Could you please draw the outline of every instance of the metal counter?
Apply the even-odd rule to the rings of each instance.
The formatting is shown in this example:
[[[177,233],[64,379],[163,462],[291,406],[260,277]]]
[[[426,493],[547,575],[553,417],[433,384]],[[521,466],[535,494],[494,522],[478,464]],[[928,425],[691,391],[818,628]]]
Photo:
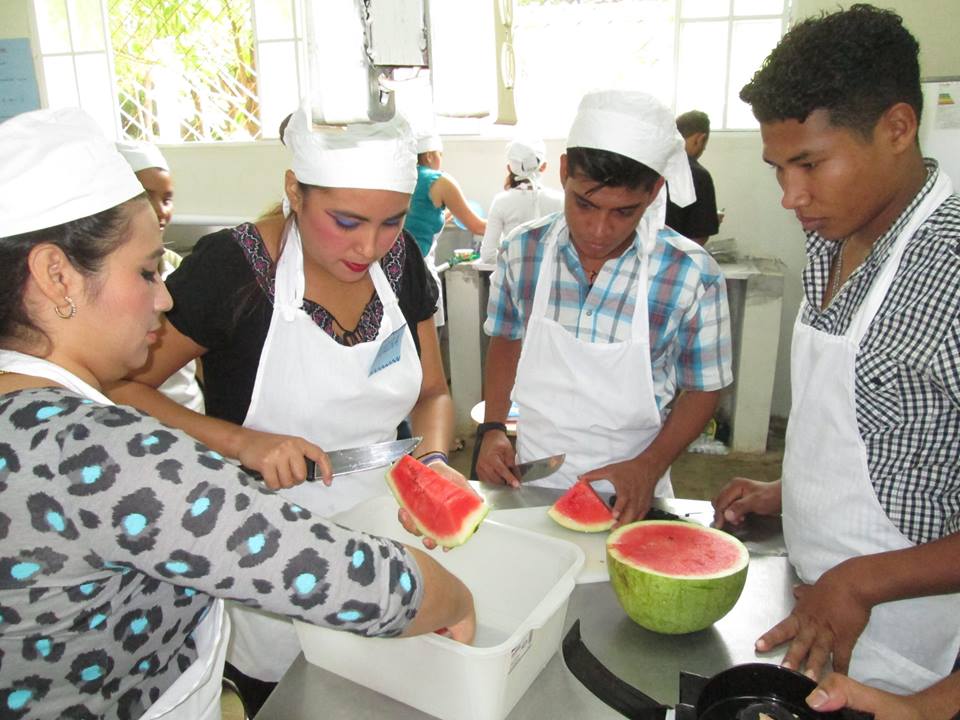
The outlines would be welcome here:
[[[687,635],[671,636],[650,632],[632,623],[619,605],[609,582],[578,585],[572,593],[567,610],[565,631],[579,618],[583,643],[617,677],[670,707],[677,703],[680,670],[710,676],[732,665],[759,660],[778,661],[782,653],[759,655],[753,650],[756,638],[786,616],[793,604],[792,587],[797,580],[786,558],[778,519],[757,518],[738,534],[752,554],[745,589],[733,610],[711,628]],[[382,718],[397,720],[423,720],[433,717],[310,664],[300,655],[257,715],[255,720],[360,720]],[[597,698],[571,674],[558,651],[508,716],[509,720],[541,720],[545,718],[618,718],[622,716]],[[526,487],[516,490],[481,488],[482,492],[493,509],[552,505],[558,491]],[[708,501],[656,500],[657,507],[706,525],[713,519]]]

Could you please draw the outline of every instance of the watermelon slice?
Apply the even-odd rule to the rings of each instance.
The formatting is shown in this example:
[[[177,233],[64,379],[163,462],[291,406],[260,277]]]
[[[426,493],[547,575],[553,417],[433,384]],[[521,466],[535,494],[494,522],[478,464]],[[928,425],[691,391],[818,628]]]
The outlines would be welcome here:
[[[568,529],[584,533],[602,532],[610,529],[615,522],[611,510],[588,482],[577,482],[549,508],[548,514],[555,522]]]
[[[417,527],[423,535],[432,539],[440,546],[453,547],[463,544],[475,531],[490,509],[476,493],[457,484],[437,473],[408,455],[404,455],[386,473],[387,483],[400,505],[408,511]]]
[[[668,634],[688,633],[708,627],[721,618],[735,605],[745,584],[749,559],[747,548],[734,537],[719,530],[683,521],[640,521],[617,528],[607,539],[607,557],[611,583],[621,605],[633,621],[647,629]]]

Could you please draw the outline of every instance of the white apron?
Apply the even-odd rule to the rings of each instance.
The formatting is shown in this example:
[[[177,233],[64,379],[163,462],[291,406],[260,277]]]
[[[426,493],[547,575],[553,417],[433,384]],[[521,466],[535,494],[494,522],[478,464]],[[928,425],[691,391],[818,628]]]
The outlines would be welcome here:
[[[792,404],[787,433],[782,486],[783,532],[791,562],[804,583],[813,583],[826,571],[850,557],[908,548],[914,545],[890,520],[877,499],[868,471],[866,449],[858,431],[855,391],[855,366],[859,345],[888,292],[911,236],[952,191],[949,179],[941,172],[935,185],[896,240],[891,252],[844,336],[828,335],[802,323],[803,305],[795,323],[791,350]],[[951,594],[889,602],[874,607],[868,624],[854,649],[848,674],[855,679],[896,693],[912,693],[950,673],[960,647],[960,594]]]
[[[378,339],[349,347],[339,344],[320,328],[302,308],[305,285],[301,239],[295,223],[290,223],[276,271],[274,308],[244,426],[268,432],[300,436],[326,449],[340,449],[395,439],[397,427],[417,403],[422,383],[422,370],[413,339],[396,298],[378,262],[370,265],[370,274],[384,309]],[[230,604],[229,611],[234,626],[228,660],[245,674],[266,681],[277,682],[301,650],[290,621],[279,616]],[[368,498],[388,492],[383,468],[336,478],[330,488],[317,481],[280,491],[281,496],[326,518],[347,509]]]
[[[220,720],[220,700],[222,675],[230,628],[230,622],[225,613],[223,600],[215,599],[205,616],[192,633],[198,655],[196,660],[180,675],[142,716],[144,720]],[[100,392],[65,369],[48,361],[13,351],[0,350],[0,369],[32,376],[46,378],[95,402],[107,405],[115,404]]]
[[[443,287],[440,274],[437,268],[436,255],[439,237],[442,232],[442,230],[434,236],[430,249],[424,259],[425,265],[429,274],[433,277],[437,285],[438,295],[434,317],[434,321],[437,328],[442,327],[445,323],[445,314],[443,302]]]
[[[529,320],[523,340],[513,393],[519,416],[517,446],[518,463],[558,453],[567,453],[560,471],[530,485],[569,488],[582,473],[637,456],[657,437],[662,423],[654,392],[650,352],[647,295],[649,258],[657,233],[641,227],[642,257],[630,340],[612,343],[594,343],[577,338],[557,322],[546,317],[557,254],[557,239],[567,226],[563,217],[557,219],[543,241],[545,245]],[[658,482],[654,494],[659,497],[673,497],[668,471]],[[599,491],[614,491],[609,480],[592,484]]]

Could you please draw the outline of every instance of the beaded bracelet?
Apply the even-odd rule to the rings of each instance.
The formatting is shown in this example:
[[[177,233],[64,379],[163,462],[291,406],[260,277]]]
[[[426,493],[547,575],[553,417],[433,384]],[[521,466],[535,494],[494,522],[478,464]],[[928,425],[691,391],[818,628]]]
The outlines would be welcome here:
[[[441,461],[446,464],[448,463],[448,456],[446,453],[439,451],[432,451],[419,456],[416,459],[424,465],[429,465],[437,461]]]

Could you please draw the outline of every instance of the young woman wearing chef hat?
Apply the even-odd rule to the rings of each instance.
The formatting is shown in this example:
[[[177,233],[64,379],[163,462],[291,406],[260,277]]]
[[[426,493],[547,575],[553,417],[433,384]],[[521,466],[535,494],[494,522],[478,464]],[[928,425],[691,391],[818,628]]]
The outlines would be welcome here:
[[[515,229],[522,224],[561,210],[563,206],[563,193],[543,187],[540,181],[542,172],[546,169],[546,149],[542,139],[519,138],[508,143],[506,150],[508,173],[503,191],[494,196],[486,220],[486,227],[480,249],[480,261],[486,263],[494,263],[503,241]]]
[[[417,176],[414,137],[404,119],[339,127],[314,127],[306,107],[294,112],[284,130],[284,142],[293,155],[286,175],[282,211],[203,238],[167,282],[175,302],[146,369],[112,395],[190,433],[222,453],[261,473],[266,483],[302,507],[330,516],[367,498],[387,492],[382,468],[332,481],[331,485],[304,483],[307,457],[326,471],[325,449],[340,449],[395,439],[398,425],[409,416],[414,434],[424,438],[415,454],[438,470],[463,479],[445,464],[452,435],[452,405],[443,372],[433,315],[438,294],[412,238],[402,228]],[[300,650],[291,624],[246,610],[235,614],[230,660],[245,674],[271,683],[278,680]],[[152,390],[185,362],[203,356],[207,417],[177,407]]]
[[[671,462],[701,431],[715,409],[720,389],[732,382],[729,320],[724,279],[714,260],[699,246],[665,228],[665,177],[678,204],[692,201],[692,183],[683,143],[669,109],[645,92],[611,91],[590,92],[581,101],[559,169],[565,192],[565,212],[526,226],[501,254],[492,282],[485,331],[491,336],[485,375],[485,421],[478,430],[482,440],[476,471],[482,481],[517,486],[511,465],[564,452],[567,461],[557,473],[537,484],[568,488],[579,477],[616,492],[615,516],[622,525],[645,515],[654,494],[672,495],[668,473]],[[512,390],[519,412],[516,457],[504,430]]]
[[[89,116],[76,109],[21,114],[0,125],[0,434],[0,703],[10,717],[81,717],[219,720],[220,679],[229,628],[221,596],[323,625],[370,635],[415,634],[454,624],[462,640],[472,638],[474,619],[469,592],[425,553],[335,525],[269,491],[210,448],[138,411],[111,404],[102,387],[143,365],[172,299],[158,275],[163,249],[157,219],[135,175]],[[396,583],[368,581],[386,575],[399,578]],[[354,608],[370,606],[376,613],[358,613]],[[358,582],[358,561],[366,566]],[[360,558],[350,547],[366,548]]]
[[[137,141],[123,141],[116,144],[117,149],[128,163],[143,187],[157,216],[161,233],[172,220],[174,204],[174,184],[167,161],[157,146],[147,142]],[[158,389],[175,401],[198,413],[204,413],[203,393],[197,380],[197,362],[192,360],[164,382]],[[181,264],[183,258],[172,249],[165,248],[161,265],[161,275],[163,280]]]

